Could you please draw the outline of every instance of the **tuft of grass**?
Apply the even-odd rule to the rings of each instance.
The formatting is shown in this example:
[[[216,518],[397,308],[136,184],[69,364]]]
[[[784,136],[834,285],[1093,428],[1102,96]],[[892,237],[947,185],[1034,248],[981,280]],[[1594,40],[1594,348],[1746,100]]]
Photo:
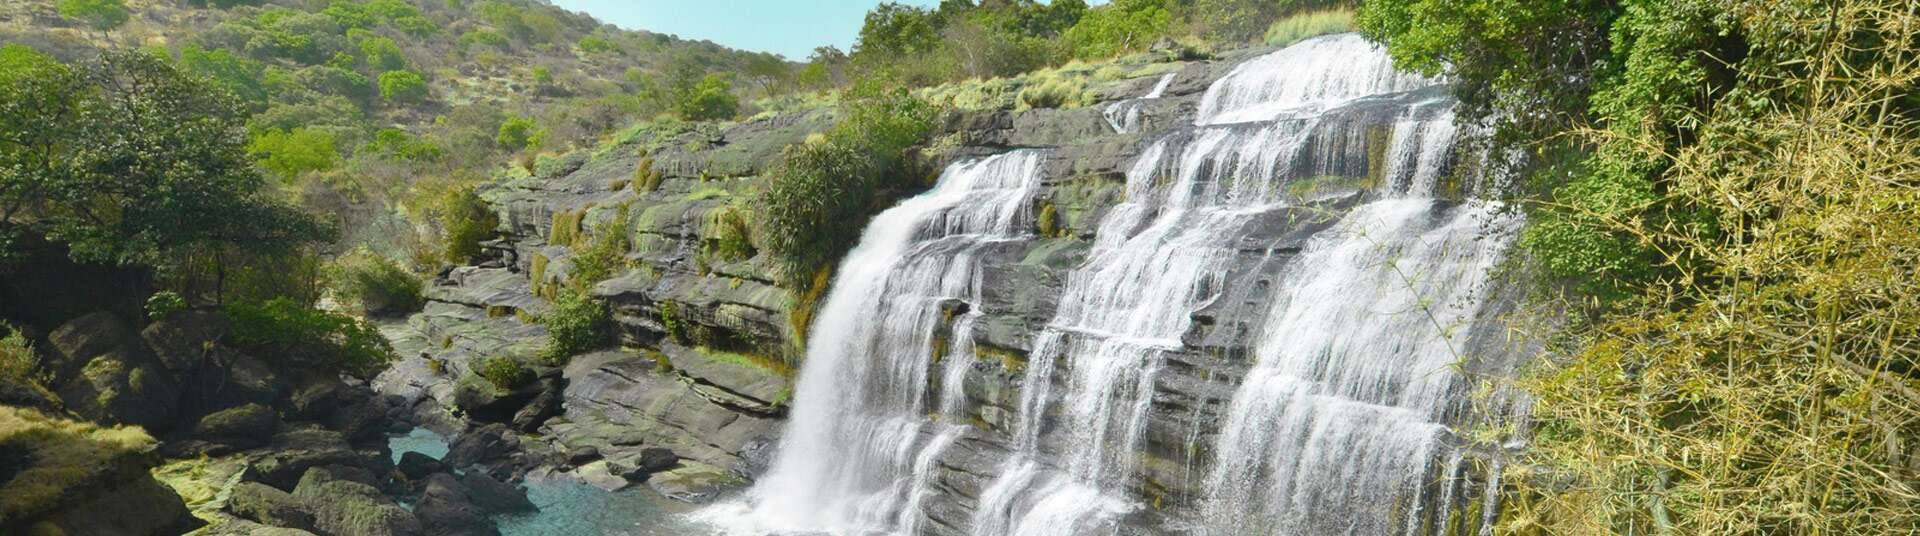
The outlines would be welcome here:
[[[1333,34],[1355,31],[1355,13],[1349,9],[1333,9],[1300,13],[1283,18],[1271,24],[1266,32],[1263,40],[1267,45],[1280,46],[1288,46],[1310,38]]]

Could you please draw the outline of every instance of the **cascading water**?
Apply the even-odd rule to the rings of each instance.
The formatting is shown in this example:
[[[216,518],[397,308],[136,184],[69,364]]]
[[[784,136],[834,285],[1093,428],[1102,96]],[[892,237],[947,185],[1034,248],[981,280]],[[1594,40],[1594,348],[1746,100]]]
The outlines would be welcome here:
[[[1175,356],[1193,352],[1194,316],[1225,296],[1249,257],[1284,260],[1265,318],[1254,312],[1253,364],[1228,405],[1196,474],[1209,490],[1185,511],[1202,535],[1429,533],[1464,496],[1465,453],[1453,438],[1468,384],[1455,368],[1468,322],[1480,311],[1482,275],[1499,257],[1517,221],[1495,204],[1438,202],[1439,195],[1458,191],[1452,104],[1440,82],[1395,71],[1383,50],[1355,35],[1319,37],[1241,64],[1207,88],[1193,125],[1172,130],[1145,146],[1126,174],[1125,200],[1104,212],[1085,261],[1067,274],[1052,317],[1031,341],[1002,461],[979,484],[970,519],[952,519],[941,529],[988,536],[1113,535],[1145,508],[1134,492],[1162,375],[1185,366]],[[983,312],[956,304],[981,304],[979,257],[995,245],[1029,240],[1042,153],[1020,151],[949,167],[934,190],[880,214],[845,261],[814,327],[790,422],[771,470],[744,498],[701,515],[735,533],[917,534],[943,458],[956,442],[991,442],[966,423],[967,400],[961,389],[974,365],[973,326]],[[1160,97],[1172,78],[1166,76],[1148,95],[1101,110],[1117,132],[1137,128],[1140,100]],[[1280,234],[1320,230],[1299,253],[1281,253]]]
[[[1161,98],[1174,80],[1176,73],[1169,73],[1162,76],[1146,95],[1138,98],[1122,100],[1109,105],[1102,109],[1103,116],[1114,131],[1118,133],[1128,133],[1138,128],[1140,117],[1141,109],[1148,100]]]
[[[791,420],[770,471],[743,499],[702,512],[701,518],[736,533],[819,532],[834,534],[911,533],[934,460],[964,432],[964,425],[931,423],[926,417],[930,411],[957,411],[959,383],[945,383],[948,393],[929,393],[935,360],[936,333],[955,301],[978,303],[980,274],[976,256],[982,249],[1027,235],[1033,225],[1032,198],[1040,183],[1039,164],[1045,153],[1020,151],[950,166],[932,190],[875,216],[856,248],[847,256],[810,333],[806,364],[798,380]],[[956,331],[950,355],[972,356],[965,331]],[[966,365],[963,359],[949,359],[945,376]]]
[[[1461,369],[1467,357],[1462,347],[1487,294],[1485,280],[1520,221],[1496,203],[1472,202],[1456,206],[1434,200],[1457,143],[1450,99],[1413,102],[1393,123],[1385,154],[1383,196],[1349,211],[1331,230],[1321,233],[1288,268],[1254,348],[1256,363],[1236,392],[1222,427],[1202,509],[1207,534],[1426,534],[1442,526],[1460,492],[1460,456],[1450,423],[1463,413],[1469,385]],[[1201,122],[1327,109],[1330,102],[1366,98],[1369,92],[1418,90],[1418,79],[1394,74],[1377,48],[1371,54],[1341,54],[1352,72],[1384,73],[1376,77],[1324,82],[1303,80],[1282,67],[1287,51],[1245,64],[1207,94]],[[1341,37],[1294,50],[1303,52],[1351,44]],[[1292,103],[1264,101],[1250,96],[1284,97]]]
[[[1516,221],[1495,205],[1478,203],[1448,210],[1429,198],[1393,198],[1362,205],[1321,236],[1291,265],[1257,348],[1258,363],[1244,381],[1225,420],[1205,507],[1210,534],[1416,534],[1447,517],[1428,505],[1446,506],[1451,500],[1426,496],[1435,488],[1450,496],[1459,484],[1451,468],[1446,417],[1459,411],[1467,385],[1456,369],[1465,335],[1484,293],[1479,281],[1499,258]]]

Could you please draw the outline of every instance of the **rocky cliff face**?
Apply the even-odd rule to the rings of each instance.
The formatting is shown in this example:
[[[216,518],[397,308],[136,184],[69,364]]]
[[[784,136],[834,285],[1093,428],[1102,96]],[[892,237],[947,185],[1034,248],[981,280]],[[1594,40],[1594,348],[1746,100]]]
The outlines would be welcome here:
[[[508,233],[489,263],[455,269],[436,285],[427,311],[389,329],[408,358],[375,385],[435,410],[457,406],[458,385],[488,356],[533,350],[544,333],[527,319],[545,309],[544,297],[568,275],[579,238],[598,229],[630,233],[629,267],[591,292],[614,305],[623,348],[574,358],[565,368],[546,372],[548,389],[564,404],[549,420],[510,419],[526,431],[539,430],[553,455],[590,448],[609,461],[633,466],[642,449],[668,447],[703,478],[668,485],[667,490],[694,501],[762,475],[781,429],[803,340],[796,305],[823,289],[783,289],[754,252],[727,254],[719,225],[731,210],[752,210],[750,198],[783,147],[831,125],[830,113],[788,113],[717,128],[696,128],[575,156],[548,175],[507,181],[483,194],[503,213]],[[1026,384],[1035,376],[1061,389],[1075,377],[1067,360],[1032,359],[1041,329],[1058,316],[1066,276],[1088,260],[1104,216],[1127,198],[1128,170],[1157,139],[1182,144],[1207,134],[1191,127],[1205,91],[1237,65],[1271,50],[1247,50],[1210,60],[1175,62],[1157,74],[1093,85],[1098,104],[1080,109],[976,110],[951,112],[925,156],[935,165],[1022,149],[1039,150],[1041,183],[1033,198],[1034,228],[1023,239],[1000,242],[980,252],[981,296],[976,303],[955,300],[934,341],[970,338],[974,361],[960,376],[930,375],[928,392],[962,392],[966,427],[934,461],[929,500],[920,501],[922,534],[967,534],[984,496],[1013,452]],[[1207,293],[1216,297],[1195,310],[1177,348],[1162,353],[1149,387],[1151,401],[1123,490],[1146,508],[1129,515],[1128,526],[1151,532],[1166,530],[1201,508],[1223,424],[1242,382],[1256,366],[1252,340],[1295,258],[1350,210],[1399,185],[1384,185],[1393,125],[1406,121],[1404,103],[1427,97],[1416,95],[1352,104],[1323,120],[1332,133],[1303,150],[1314,176],[1289,187],[1299,207],[1263,213],[1245,220]],[[1039,448],[1055,460],[1071,457],[1063,426],[1040,429]],[[1513,298],[1497,287],[1475,315],[1497,317]],[[1467,346],[1492,350],[1504,342],[1483,329],[1466,336]],[[1465,370],[1498,372],[1507,364],[1469,360]],[[1035,362],[1060,370],[1039,377],[1028,373]],[[635,188],[658,175],[658,188]],[[1454,468],[1448,478],[1474,471]]]

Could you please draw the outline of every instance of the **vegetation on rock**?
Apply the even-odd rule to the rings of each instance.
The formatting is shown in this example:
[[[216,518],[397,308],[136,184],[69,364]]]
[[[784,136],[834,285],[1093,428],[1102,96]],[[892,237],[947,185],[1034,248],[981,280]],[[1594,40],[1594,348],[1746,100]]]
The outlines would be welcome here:
[[[1406,66],[1453,75],[1478,116],[1499,123],[1502,146],[1532,150],[1541,164],[1528,175],[1532,224],[1520,242],[1530,268],[1545,281],[1543,308],[1570,313],[1525,385],[1538,399],[1526,463],[1510,466],[1501,526],[1516,533],[1746,533],[1893,534],[1920,527],[1911,439],[1920,435],[1920,305],[1919,268],[1920,100],[1913,97],[1920,74],[1920,22],[1909,3],[1883,0],[1701,2],[1456,2],[1389,0],[1364,4],[1359,22]]]
[[[370,323],[342,314],[318,310],[285,298],[277,298],[260,304],[233,304],[226,307],[226,315],[231,323],[234,347],[250,354],[280,361],[285,366],[330,371],[361,378],[370,378],[381,371],[396,357],[388,340]]]

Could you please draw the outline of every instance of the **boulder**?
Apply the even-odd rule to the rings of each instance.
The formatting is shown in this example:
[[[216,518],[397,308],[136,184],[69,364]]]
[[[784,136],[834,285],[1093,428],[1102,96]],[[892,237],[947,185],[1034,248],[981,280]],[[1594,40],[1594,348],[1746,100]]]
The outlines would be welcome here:
[[[198,383],[192,386],[191,394],[196,394],[205,411],[216,411],[249,404],[275,405],[287,389],[273,369],[258,359],[221,348],[215,350],[215,355],[209,366],[192,376]]]
[[[311,531],[316,530],[315,517],[299,499],[284,491],[256,482],[241,482],[232,488],[227,505],[228,509],[237,516],[271,526]]]
[[[342,407],[330,415],[326,421],[329,428],[340,431],[350,441],[358,441],[378,437],[387,431],[387,408],[382,399],[367,397]]]
[[[227,335],[229,326],[225,316],[214,311],[178,311],[149,326],[139,334],[159,360],[168,370],[184,377],[186,373],[199,369],[212,353],[215,345]]]
[[[446,464],[437,459],[419,452],[410,451],[403,453],[397,465],[397,469],[410,480],[420,481],[432,474],[448,472],[449,468]]]
[[[591,446],[578,446],[570,449],[565,453],[564,460],[567,465],[577,467],[601,458],[599,450]]]
[[[297,420],[322,420],[336,410],[347,396],[343,391],[347,390],[346,386],[333,378],[313,378],[293,389],[285,403],[285,409],[289,418]]]
[[[410,512],[369,484],[341,478],[341,473],[322,468],[315,468],[307,471],[301,478],[293,493],[294,497],[302,501],[315,516],[315,525],[321,532],[339,535],[370,536],[419,536],[425,533],[420,521]]]
[[[62,325],[49,334],[48,340],[52,354],[47,365],[57,383],[63,383],[73,378],[96,357],[115,351],[144,351],[139,337],[129,324],[113,313],[105,312],[96,312],[76,318]]]
[[[564,389],[557,381],[542,381],[541,384],[546,388],[540,392],[513,416],[511,422],[515,430],[529,433],[537,431],[546,421],[563,413]]]
[[[448,454],[444,457],[444,461],[454,468],[464,468],[476,465],[495,465],[507,460],[519,449],[519,439],[503,424],[490,424],[461,434],[450,443]]]
[[[652,447],[643,449],[636,453],[617,457],[608,461],[614,474],[633,482],[642,482],[647,480],[651,475],[672,469],[679,464],[680,458],[670,449]]]
[[[92,358],[77,374],[61,386],[58,393],[67,407],[78,414],[101,424],[131,424],[141,426],[154,433],[162,433],[173,428],[181,396],[180,388],[171,376],[136,350],[118,349]]]
[[[469,498],[477,505],[489,512],[498,513],[521,513],[537,511],[537,507],[529,499],[525,490],[517,486],[503,482],[483,472],[475,471],[466,473],[460,476],[461,483],[465,485],[469,493]]]
[[[486,511],[471,500],[468,488],[452,475],[438,472],[428,477],[420,496],[414,507],[414,515],[419,519],[427,534],[434,536],[496,536],[500,533]]]
[[[341,433],[317,428],[304,428],[280,432],[270,443],[270,447],[249,462],[249,468],[243,480],[260,482],[285,490],[292,490],[300,478],[311,469],[336,465],[349,466],[373,466],[385,461],[377,452],[364,452],[353,449]]]
[[[248,404],[243,406],[219,411],[202,417],[194,428],[194,435],[200,439],[245,449],[263,446],[271,441],[280,424],[278,415],[270,408],[257,404]]]
[[[694,462],[683,464],[677,468],[650,475],[646,482],[649,487],[670,498],[684,502],[697,504],[707,502],[717,497],[724,491],[743,483],[723,469],[701,463]]]

